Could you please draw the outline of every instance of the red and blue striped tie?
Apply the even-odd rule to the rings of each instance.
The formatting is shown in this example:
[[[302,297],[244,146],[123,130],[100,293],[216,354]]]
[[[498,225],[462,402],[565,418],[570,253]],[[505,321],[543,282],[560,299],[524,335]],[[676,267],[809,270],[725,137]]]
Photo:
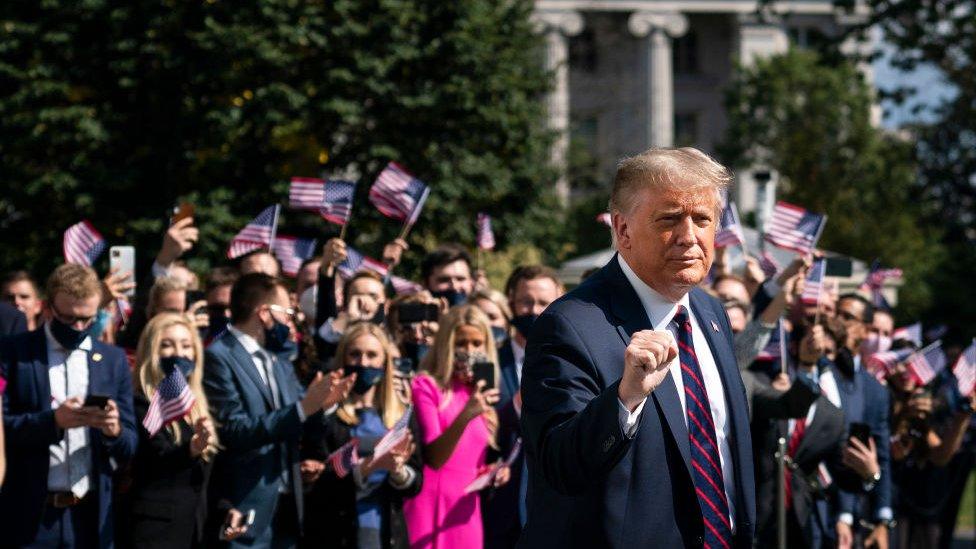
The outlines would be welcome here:
[[[704,547],[710,549],[731,548],[732,540],[728,501],[726,496],[718,446],[709,400],[692,340],[692,328],[686,308],[679,305],[673,320],[676,333],[684,388],[693,482],[702,513],[704,525]]]

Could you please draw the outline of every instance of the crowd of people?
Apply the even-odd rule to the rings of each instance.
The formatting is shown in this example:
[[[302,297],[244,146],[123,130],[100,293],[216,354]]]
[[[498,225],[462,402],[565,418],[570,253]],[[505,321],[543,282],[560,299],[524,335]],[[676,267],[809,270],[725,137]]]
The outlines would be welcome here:
[[[5,480],[0,491],[1,547],[198,547],[205,546],[415,548],[514,547],[531,516],[529,470],[533,465],[521,446],[522,370],[535,319],[565,292],[564,283],[550,266],[525,265],[514,268],[503,288],[493,288],[462,245],[445,244],[424,255],[416,287],[395,289],[388,278],[373,271],[343,272],[347,243],[334,237],[289,280],[273,255],[261,250],[205,273],[191,270],[180,258],[194,247],[199,234],[190,219],[170,226],[149,272],[137,282],[135,273],[112,272],[99,277],[91,267],[67,262],[52,271],[43,285],[25,270],[8,274],[0,285],[0,362]],[[722,301],[734,334],[734,350],[749,403],[756,484],[758,547],[777,543],[778,493],[784,488],[789,546],[949,547],[962,491],[976,457],[973,395],[960,395],[949,367],[926,386],[918,386],[900,363],[880,380],[865,368],[870,355],[882,348],[904,348],[918,343],[894,338],[894,312],[875,307],[868,295],[823,293],[812,306],[801,299],[812,256],[803,256],[768,278],[753,257],[737,275],[719,253],[706,289]],[[160,413],[158,395],[177,371],[192,396],[183,416],[153,431],[148,427]],[[391,271],[411,248],[400,238],[384,247],[382,259]],[[385,435],[406,424],[407,434],[379,453]],[[781,479],[776,456],[785,438],[786,476]],[[962,349],[946,346],[950,363]]]

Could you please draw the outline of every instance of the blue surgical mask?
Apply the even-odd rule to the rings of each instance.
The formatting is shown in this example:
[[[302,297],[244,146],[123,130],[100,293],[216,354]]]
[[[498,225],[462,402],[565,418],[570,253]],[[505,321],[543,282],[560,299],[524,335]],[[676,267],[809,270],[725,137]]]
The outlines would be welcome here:
[[[77,349],[90,334],[91,326],[82,330],[78,330],[62,322],[56,318],[51,318],[50,325],[51,334],[60,345],[67,350],[72,350]]]
[[[380,368],[367,367],[359,365],[348,366],[344,369],[347,375],[355,373],[357,376],[352,391],[360,395],[364,394],[381,381],[384,375],[384,370]]]
[[[466,303],[467,298],[467,294],[456,290],[444,290],[440,291],[432,292],[432,296],[436,298],[444,298],[450,307]]]
[[[429,346],[425,344],[421,344],[413,342],[403,342],[400,346],[404,357],[411,359],[415,368],[419,368],[421,361],[429,350]]]
[[[265,343],[264,347],[268,350],[276,354],[285,352],[290,349],[288,345],[290,332],[289,327],[285,324],[274,320],[273,325],[269,328],[265,328],[264,332],[265,336]]]
[[[184,377],[189,377],[195,368],[195,362],[189,358],[174,355],[160,358],[160,367],[165,375],[168,376],[176,369],[180,371]]]
[[[492,335],[497,347],[501,347],[507,342],[508,338],[508,333],[505,328],[496,326],[492,326],[491,329]]]
[[[111,320],[111,315],[105,309],[100,309],[94,321],[88,330],[90,336],[94,339],[99,338],[106,328]]]
[[[529,336],[532,326],[538,317],[538,315],[532,314],[516,315],[512,320],[512,324],[523,337],[527,339]]]

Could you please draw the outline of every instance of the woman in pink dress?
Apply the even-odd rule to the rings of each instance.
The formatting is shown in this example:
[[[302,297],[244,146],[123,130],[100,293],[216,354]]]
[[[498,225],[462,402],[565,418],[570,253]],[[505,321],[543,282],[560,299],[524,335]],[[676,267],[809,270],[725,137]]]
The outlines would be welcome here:
[[[465,494],[465,489],[485,467],[487,447],[494,444],[497,417],[492,405],[498,401],[499,392],[496,386],[486,387],[484,380],[474,383],[472,365],[485,359],[495,364],[495,380],[498,379],[497,357],[488,319],[481,310],[472,305],[454,307],[440,319],[440,327],[431,350],[424,358],[421,372],[413,382],[413,402],[424,445],[424,484],[418,496],[406,502],[404,509],[411,547],[428,549],[478,548],[482,546],[483,536],[478,492]],[[496,477],[496,485],[507,483],[509,471],[503,467]]]

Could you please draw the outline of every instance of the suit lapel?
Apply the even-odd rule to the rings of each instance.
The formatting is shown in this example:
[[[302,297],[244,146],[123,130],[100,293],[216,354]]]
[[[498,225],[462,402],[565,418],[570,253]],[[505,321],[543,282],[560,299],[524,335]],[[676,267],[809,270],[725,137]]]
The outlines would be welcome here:
[[[794,461],[799,462],[805,459],[807,453],[817,451],[816,445],[822,441],[829,440],[823,436],[829,433],[830,427],[838,420],[837,416],[841,416],[841,412],[834,406],[830,402],[826,397],[820,396],[815,403],[816,407],[814,414],[813,421],[808,425],[795,454]],[[838,419],[842,421],[842,417]]]
[[[34,336],[29,344],[33,347],[29,355],[34,357],[32,368],[35,379],[34,385],[36,392],[36,400],[43,409],[48,409],[51,405],[51,394],[47,347],[47,340],[44,328],[33,331]]]
[[[230,365],[237,370],[240,377],[242,375],[250,380],[264,400],[269,409],[274,409],[273,400],[269,388],[257,371],[256,366],[252,357],[239,342],[234,334],[228,331],[224,336],[234,358]]]
[[[88,386],[88,395],[97,395],[114,396],[114,391],[111,392],[110,381],[106,376],[109,372],[104,366],[105,358],[102,353],[96,350],[93,342],[92,349],[86,353],[87,364],[89,381]]]
[[[630,344],[632,334],[639,331],[653,328],[647,315],[635,291],[620,268],[616,255],[608,266],[609,274],[614,284],[610,298],[612,311],[620,322],[616,327],[625,347]],[[662,382],[651,394],[655,403],[666,421],[687,468],[691,471],[690,445],[688,432],[684,414],[675,384],[669,371]]]
[[[287,370],[288,366],[283,360],[276,356],[271,355],[274,363],[273,370],[280,398],[280,402],[282,407],[286,406],[296,400],[293,396],[291,390],[292,385],[289,381],[289,376]]]

